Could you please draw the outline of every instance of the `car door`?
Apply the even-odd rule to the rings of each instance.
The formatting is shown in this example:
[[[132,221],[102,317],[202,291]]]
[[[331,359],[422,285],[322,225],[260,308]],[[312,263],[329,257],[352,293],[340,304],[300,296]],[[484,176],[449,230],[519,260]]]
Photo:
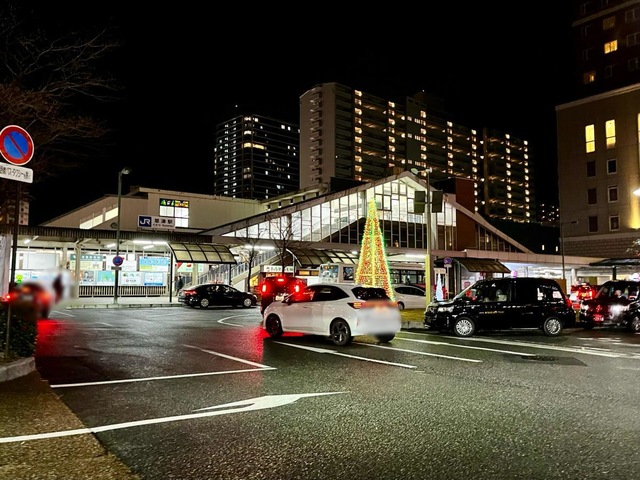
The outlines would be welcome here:
[[[480,328],[489,329],[502,329],[509,328],[509,318],[513,313],[511,309],[509,279],[486,280],[477,291],[477,299],[478,305],[476,317]]]
[[[544,303],[549,294],[537,280],[521,278],[517,280],[515,284],[515,300],[513,308],[514,313],[511,317],[510,324],[512,328],[534,328],[540,325],[542,319],[544,307]]]
[[[350,296],[341,288],[333,285],[325,285],[316,289],[312,302],[312,317],[309,324],[309,332],[320,335],[329,335],[329,326],[332,320],[338,317],[345,318],[345,308],[352,308],[347,305],[346,299]]]
[[[218,305],[237,305],[241,303],[239,296],[240,292],[236,289],[228,285],[218,285],[219,301]]]
[[[314,309],[313,300],[318,290],[317,286],[313,285],[305,288],[300,292],[291,294],[283,300],[283,304],[281,309],[283,326],[287,329],[299,332],[312,333],[312,329],[313,309]]]

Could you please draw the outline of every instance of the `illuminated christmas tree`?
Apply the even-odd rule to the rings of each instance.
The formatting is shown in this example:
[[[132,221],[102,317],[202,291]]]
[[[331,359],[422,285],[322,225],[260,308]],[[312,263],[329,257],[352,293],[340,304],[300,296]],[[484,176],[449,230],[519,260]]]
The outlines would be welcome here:
[[[362,239],[359,260],[356,272],[355,282],[362,285],[384,288],[390,299],[395,300],[394,292],[391,286],[390,270],[389,270],[383,236],[380,227],[375,200],[371,199],[368,206],[367,216]]]

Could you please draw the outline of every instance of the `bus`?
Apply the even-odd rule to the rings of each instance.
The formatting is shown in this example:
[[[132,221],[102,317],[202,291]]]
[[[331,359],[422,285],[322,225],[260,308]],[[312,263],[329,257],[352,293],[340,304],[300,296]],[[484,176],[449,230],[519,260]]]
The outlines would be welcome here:
[[[338,283],[354,283],[357,264],[331,263],[324,263],[319,266],[318,280],[321,282]],[[390,271],[391,284],[395,285],[401,284],[424,285],[425,277],[424,266],[410,264],[406,265],[397,263],[389,265]]]

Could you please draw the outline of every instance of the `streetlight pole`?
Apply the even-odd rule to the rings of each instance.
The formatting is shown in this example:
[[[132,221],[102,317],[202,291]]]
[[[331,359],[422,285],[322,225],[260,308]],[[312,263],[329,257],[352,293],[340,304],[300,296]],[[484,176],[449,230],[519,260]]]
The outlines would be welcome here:
[[[432,268],[432,253],[431,230],[431,193],[429,175],[432,171],[431,167],[425,168],[427,184],[426,201],[426,230],[427,234],[426,245],[425,272],[425,289],[427,293],[427,304],[431,301],[433,292],[432,279],[431,280]]]
[[[561,251],[562,271],[562,278],[565,284],[565,291],[566,289],[566,283],[565,266],[564,235],[563,224],[576,224],[579,222],[576,220],[568,222],[559,222],[560,232],[560,247]]]
[[[121,207],[122,185],[122,175],[125,175],[131,173],[131,168],[126,167],[119,171],[118,176],[117,206],[117,215],[116,238],[116,257],[120,257],[120,238],[121,216]],[[113,298],[114,304],[118,304],[118,298],[119,276],[121,265],[116,265],[115,272],[114,294]]]

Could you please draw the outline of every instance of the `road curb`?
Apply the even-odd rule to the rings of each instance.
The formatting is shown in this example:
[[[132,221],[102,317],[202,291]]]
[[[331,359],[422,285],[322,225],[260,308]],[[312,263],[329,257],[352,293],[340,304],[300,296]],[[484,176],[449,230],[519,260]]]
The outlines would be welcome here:
[[[36,367],[34,357],[25,357],[0,366],[0,383],[21,377],[35,371]]]
[[[178,307],[183,306],[178,303],[174,304],[158,303],[140,303],[138,304],[87,304],[67,305],[61,308],[68,309],[106,309],[110,308],[112,309],[135,308],[146,308],[169,307]]]

